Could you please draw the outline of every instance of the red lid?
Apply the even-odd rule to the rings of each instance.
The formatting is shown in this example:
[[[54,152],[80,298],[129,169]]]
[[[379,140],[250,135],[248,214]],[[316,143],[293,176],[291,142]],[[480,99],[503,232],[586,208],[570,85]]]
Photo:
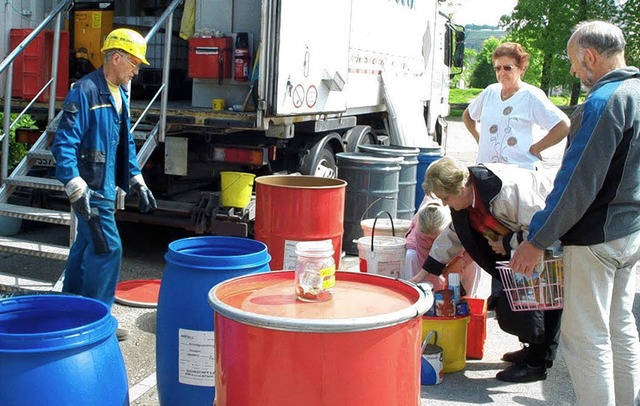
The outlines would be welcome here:
[[[118,303],[135,307],[156,307],[158,302],[159,291],[161,283],[161,279],[141,279],[135,280],[123,281],[117,284],[115,295],[115,299]]]

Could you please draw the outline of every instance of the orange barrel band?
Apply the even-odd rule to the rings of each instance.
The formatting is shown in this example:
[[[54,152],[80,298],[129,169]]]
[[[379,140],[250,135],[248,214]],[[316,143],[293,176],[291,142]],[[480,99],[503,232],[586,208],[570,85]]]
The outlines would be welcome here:
[[[342,245],[346,182],[342,180],[309,176],[281,175],[271,175],[256,178],[256,209],[254,229],[254,238],[266,244],[272,258],[270,265],[271,270],[294,269],[296,260],[295,244],[301,241],[332,240],[335,264],[339,269]]]

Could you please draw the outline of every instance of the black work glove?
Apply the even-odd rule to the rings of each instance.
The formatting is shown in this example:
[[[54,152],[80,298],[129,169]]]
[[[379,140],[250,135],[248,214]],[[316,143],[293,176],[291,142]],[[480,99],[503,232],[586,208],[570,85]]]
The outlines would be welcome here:
[[[65,185],[65,190],[69,196],[70,202],[77,215],[87,220],[89,220],[91,216],[91,212],[90,201],[92,197],[104,199],[103,195],[90,189],[84,180],[79,177],[74,178]]]
[[[145,213],[157,209],[157,202],[149,188],[146,185],[141,175],[137,175],[132,177],[130,182],[131,186],[135,193],[137,193],[139,197],[139,208],[140,212]]]

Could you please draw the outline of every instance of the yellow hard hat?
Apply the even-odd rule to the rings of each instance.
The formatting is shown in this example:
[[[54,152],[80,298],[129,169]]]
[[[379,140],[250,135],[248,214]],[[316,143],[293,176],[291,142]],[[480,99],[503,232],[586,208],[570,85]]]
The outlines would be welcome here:
[[[124,51],[134,56],[139,59],[146,65],[150,65],[145,57],[147,45],[145,39],[136,31],[126,28],[118,28],[109,33],[104,42],[101,52],[106,53],[107,51],[116,49]]]

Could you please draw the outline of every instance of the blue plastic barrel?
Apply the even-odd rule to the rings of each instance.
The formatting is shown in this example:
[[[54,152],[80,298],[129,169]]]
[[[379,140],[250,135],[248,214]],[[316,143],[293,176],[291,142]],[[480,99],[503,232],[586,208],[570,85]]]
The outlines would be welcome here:
[[[422,187],[422,184],[424,180],[426,171],[429,165],[442,157],[441,151],[441,147],[428,147],[424,148],[420,148],[420,152],[418,155],[418,161],[416,177],[415,207],[417,212],[424,198],[424,191]]]
[[[165,258],[167,262],[160,287],[157,311],[156,346],[156,374],[159,401],[161,405],[213,405],[215,393],[215,367],[213,313],[208,303],[208,292],[215,285],[228,279],[249,274],[269,271],[270,256],[264,243],[246,238],[214,236],[206,236],[181,239],[170,243]]]
[[[99,301],[85,297],[66,295],[35,295],[0,299],[0,405],[6,406],[41,405],[72,405],[85,403],[108,406],[129,404],[127,375],[123,358],[115,333],[117,322],[106,305]]]

